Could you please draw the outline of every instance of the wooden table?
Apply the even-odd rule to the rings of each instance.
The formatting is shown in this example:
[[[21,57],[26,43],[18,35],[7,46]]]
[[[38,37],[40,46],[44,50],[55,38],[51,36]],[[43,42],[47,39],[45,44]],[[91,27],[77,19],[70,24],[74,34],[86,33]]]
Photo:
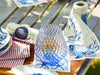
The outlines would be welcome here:
[[[73,2],[80,1],[78,0],[63,0],[59,2],[54,2],[56,1],[45,3],[47,4],[43,4],[31,7],[20,8],[19,9],[16,5],[13,1],[14,0],[1,0],[0,3],[0,25],[2,25],[2,27],[6,28],[6,27],[9,22],[14,22],[20,24],[26,24],[30,25],[30,27],[34,28],[39,29],[41,25],[48,24],[52,24],[61,25],[63,29],[66,25],[68,20],[68,16],[69,17]],[[59,72],[58,71],[59,75],[70,75],[75,74],[80,75],[85,73],[88,69],[92,61],[91,59],[85,59],[87,60],[83,59],[85,60],[75,61],[71,61],[71,72],[69,73],[63,73]],[[89,18],[88,22],[88,26],[96,33],[97,33],[95,29],[97,29],[96,27],[98,26],[97,23],[99,19],[98,17],[94,17],[93,15]],[[31,55],[30,57],[26,59],[24,64],[26,65],[28,64],[32,64],[34,56],[33,54],[34,52],[34,45],[31,45]],[[4,69],[0,68],[0,74],[13,75],[15,74],[10,70],[12,69]],[[89,4],[89,10],[90,12],[93,7],[99,0],[94,0],[93,2],[89,0],[84,0],[87,1]],[[98,37],[100,41],[100,37],[98,35]],[[100,24],[99,27],[100,29]]]

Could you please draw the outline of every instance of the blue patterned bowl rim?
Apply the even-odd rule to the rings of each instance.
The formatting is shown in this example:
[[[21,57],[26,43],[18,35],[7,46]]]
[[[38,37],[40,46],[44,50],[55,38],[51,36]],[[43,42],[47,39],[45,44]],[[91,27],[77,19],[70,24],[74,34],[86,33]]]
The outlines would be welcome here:
[[[10,38],[10,40],[7,45],[0,50],[0,56],[4,54],[8,51],[12,44],[12,38]]]
[[[6,29],[2,28],[1,28],[3,32],[7,34],[7,38],[4,40],[2,41],[7,41],[2,45],[0,45],[0,49],[1,49],[5,46],[7,45],[10,40],[10,38],[11,38],[9,33]]]

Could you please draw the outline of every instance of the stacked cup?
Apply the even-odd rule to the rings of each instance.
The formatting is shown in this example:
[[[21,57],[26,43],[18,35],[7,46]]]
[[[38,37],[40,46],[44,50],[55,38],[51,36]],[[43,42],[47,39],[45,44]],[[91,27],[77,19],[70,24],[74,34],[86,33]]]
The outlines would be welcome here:
[[[7,52],[10,47],[12,44],[12,40],[10,36],[10,35],[6,29],[0,27],[0,56]]]

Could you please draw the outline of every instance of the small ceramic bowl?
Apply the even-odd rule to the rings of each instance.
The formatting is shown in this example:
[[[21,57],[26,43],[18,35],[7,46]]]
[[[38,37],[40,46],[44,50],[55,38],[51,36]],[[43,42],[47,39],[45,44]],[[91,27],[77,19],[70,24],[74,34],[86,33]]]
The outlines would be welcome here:
[[[12,38],[10,38],[10,40],[4,47],[0,49],[0,56],[4,54],[8,51],[12,44]]]
[[[1,35],[0,33],[0,49],[1,49],[7,45],[10,40],[11,36],[10,38],[10,35],[6,29],[2,28],[0,29],[3,31],[0,31]],[[2,34],[2,32],[3,32],[3,33]],[[3,36],[2,37],[2,35],[3,35]]]

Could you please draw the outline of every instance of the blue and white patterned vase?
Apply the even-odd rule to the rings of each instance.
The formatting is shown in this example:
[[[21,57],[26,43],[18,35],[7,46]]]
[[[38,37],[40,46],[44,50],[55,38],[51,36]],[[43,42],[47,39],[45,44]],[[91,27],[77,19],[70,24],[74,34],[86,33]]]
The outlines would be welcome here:
[[[75,2],[73,5],[72,11],[71,12],[69,20],[68,18],[68,23],[63,32],[63,34],[65,38],[67,45],[69,48],[69,52],[70,60],[78,60],[86,58],[100,58],[100,50],[99,52],[100,48],[100,44],[99,41],[96,36],[86,24],[87,24],[87,14],[88,4],[86,2],[82,1],[77,1],[79,2]]]

